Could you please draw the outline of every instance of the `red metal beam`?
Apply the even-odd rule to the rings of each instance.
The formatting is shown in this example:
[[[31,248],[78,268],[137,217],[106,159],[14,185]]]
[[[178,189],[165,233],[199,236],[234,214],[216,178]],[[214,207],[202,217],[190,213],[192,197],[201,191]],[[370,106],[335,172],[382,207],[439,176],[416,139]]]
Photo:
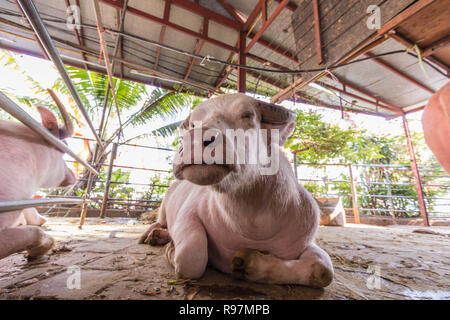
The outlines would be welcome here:
[[[250,42],[245,49],[245,53],[248,53],[249,51],[262,35],[265,31],[271,24],[281,12],[287,5],[289,2],[289,0],[283,0],[277,7],[270,17],[267,20],[258,31],[251,41]]]
[[[234,69],[230,66],[225,66],[222,71],[220,76],[215,85],[215,89],[214,91],[209,93],[209,97],[211,97],[222,85],[225,80],[226,80],[233,70]],[[232,52],[227,60],[227,62],[232,62],[233,58],[235,54],[233,53]]]
[[[237,30],[241,30],[242,26],[241,23],[217,13],[196,3],[185,0],[172,0],[174,5],[175,5],[192,12],[193,13],[209,19],[230,28]]]
[[[404,112],[402,108],[394,104],[390,103],[386,101],[382,98],[375,96],[372,94],[357,87],[352,84],[341,79],[335,75],[332,77],[331,75],[327,75],[327,79],[328,78],[332,80],[336,80],[341,83],[344,87],[344,88],[347,87],[361,94],[369,97],[375,100],[373,103],[377,106],[376,101],[378,101],[378,106],[380,106],[379,102],[380,103],[392,108],[392,111],[396,112],[399,114],[403,114]]]
[[[233,70],[235,68],[229,67],[229,69],[225,68],[225,74],[220,78],[219,79],[216,83],[215,87],[215,91],[210,93],[209,97],[210,96],[220,88],[225,80],[226,80]]]
[[[410,163],[412,172],[414,177],[415,185],[416,190],[419,204],[419,208],[423,219],[424,226],[429,226],[428,215],[426,205],[424,200],[424,196],[421,179],[417,164],[414,147],[411,139],[411,135],[409,129],[408,123],[405,114],[402,117],[405,133],[406,140],[410,156]]]
[[[398,114],[402,114],[404,113],[400,107],[396,107],[394,108],[391,106],[386,106],[371,100],[365,98],[347,91],[330,85],[322,82],[316,82],[319,84],[331,90],[339,92],[345,95],[365,102],[377,107],[389,110],[389,111],[394,112]],[[380,100],[377,101],[381,102]]]
[[[432,3],[437,0],[419,0],[409,7],[397,15],[385,24],[377,31],[379,35],[383,35],[399,26],[400,24],[421,10]]]
[[[286,7],[288,9],[291,11],[295,11],[297,9],[297,5],[293,2],[289,2]],[[281,0],[275,0],[275,1],[280,3],[281,2],[283,1]]]
[[[298,64],[299,62],[296,56],[288,51],[284,50],[279,46],[275,46],[263,39],[261,38],[256,42],[261,45],[285,57]],[[252,39],[254,38],[256,34],[254,33],[249,33],[251,34],[247,34],[248,38]]]
[[[301,103],[306,102],[309,104],[321,107],[328,108],[341,111],[341,108],[338,106],[331,105],[319,100],[312,101],[311,99],[300,92],[296,92],[295,96],[299,98],[303,101],[296,101]],[[277,82],[269,78],[265,77],[260,74],[256,72],[251,70],[247,70],[247,74],[260,79],[260,81],[267,83],[279,89],[283,89]],[[376,114],[378,113],[362,110],[345,109],[349,112],[365,114],[374,116],[378,116],[386,118],[386,116],[381,114]]]
[[[262,22],[263,24],[267,22],[267,1],[264,1],[262,5],[261,11],[262,15]]]
[[[389,37],[400,43],[406,47],[407,48],[412,48],[416,45],[413,42],[407,39],[403,36],[397,32],[393,32],[388,34]],[[434,64],[445,70],[448,76],[450,73],[450,66],[442,62],[442,61],[431,55],[428,56],[424,59],[428,60]],[[418,46],[420,51],[423,53],[423,48],[420,48],[420,46]]]
[[[418,112],[423,110],[424,108],[425,110],[426,105],[425,105],[418,107],[410,110],[405,113],[408,114]]]
[[[46,60],[45,57],[41,54],[21,49],[19,49],[3,45],[4,44],[0,43],[0,49],[8,50],[16,53],[30,56]],[[127,76],[119,77],[119,75],[115,74],[115,78],[116,77],[126,80],[140,83],[149,85],[153,85],[152,80],[143,80],[132,78]],[[192,93],[192,91],[187,89],[175,89],[172,87],[159,84],[158,83],[158,87],[169,90],[174,91],[180,91],[188,93]],[[64,61],[64,64],[81,69],[84,67],[80,64]],[[90,70],[100,74],[107,75],[107,71],[99,69]],[[204,97],[206,96],[199,93],[200,92],[195,92],[195,95]],[[36,40],[31,40],[34,41]],[[60,49],[62,48],[57,48]]]
[[[239,48],[238,63],[241,65],[246,65],[246,54],[245,50],[246,44],[246,31],[242,30],[239,35]],[[238,92],[246,93],[246,70],[243,68],[238,67]]]
[[[145,12],[140,10],[133,7],[128,7],[127,12],[145,19],[165,26],[191,36],[195,38],[199,38],[204,40],[221,48],[232,51],[238,53],[238,48],[229,45],[223,42],[209,37],[205,37],[200,33],[191,30],[171,22]],[[121,7],[121,0],[116,1],[110,0],[98,0],[101,2],[114,7]]]
[[[165,2],[164,15],[163,17],[164,21],[169,22],[171,4],[171,0],[166,0]],[[160,55],[161,51],[161,47],[158,47],[157,51],[154,65],[154,69],[157,70],[159,62]],[[165,25],[162,25],[159,38],[159,43],[163,43],[164,35],[165,35],[166,27]]]
[[[400,77],[419,87],[424,90],[429,92],[430,93],[434,95],[435,91],[426,86],[412,78],[407,75],[379,58],[373,58],[373,54],[369,52],[365,53],[364,56],[368,57],[372,57],[372,59],[371,60],[377,63],[386,69],[390,71]]]
[[[224,8],[228,13],[234,17],[234,19],[242,25],[244,24],[244,22],[240,15],[237,12],[227,1],[228,0],[219,0],[219,1]]]
[[[286,67],[273,62],[270,62],[264,59],[252,54],[248,53],[246,56],[250,59],[261,63],[267,66],[268,67],[279,68],[277,69],[289,71],[290,69]]]
[[[450,35],[447,35],[447,36],[437,41],[425,48],[422,54],[422,57],[427,57],[433,54],[437,51],[441,49],[446,48],[450,43]]]
[[[243,29],[247,31],[251,26],[254,22],[258,16],[262,8],[263,4],[266,0],[260,0],[255,7],[248,17],[246,23],[245,21],[244,27]]]
[[[231,46],[221,41],[208,37],[206,37],[200,33],[191,30],[171,22],[163,18],[163,19],[160,18],[147,13],[132,7],[128,6],[127,12],[134,15],[138,16],[150,21],[160,24],[164,26],[178,31],[193,37],[197,39],[200,39],[224,49],[237,53],[239,52],[239,48]],[[293,55],[289,53],[285,53],[282,49],[277,48],[263,40],[259,38],[258,43],[265,46],[274,51],[298,63],[298,61]],[[121,8],[122,0],[115,1],[111,0],[98,0],[103,3],[117,8]]]
[[[194,54],[199,54],[204,44],[204,40],[197,39],[194,48]],[[194,65],[196,59],[192,57],[188,66],[186,73],[184,77],[184,80],[187,80],[191,72]],[[202,33],[207,36],[208,34],[208,27],[209,21],[207,18],[203,18],[203,24]]]
[[[224,7],[228,7],[229,11],[239,21],[234,21],[211,10],[201,6],[199,4],[184,0],[174,0],[173,4],[178,6],[216,22],[239,31],[243,28],[243,23],[241,19],[237,14],[235,10],[228,4],[226,0],[219,0]],[[298,63],[297,58],[293,54],[285,52],[285,51],[267,42],[262,39],[258,39],[258,43]],[[288,3],[287,7],[292,9],[294,3]],[[267,1],[262,1],[261,10],[266,2]],[[245,25],[244,28],[245,31]]]
[[[117,47],[118,53],[120,58],[123,58],[123,39],[120,35],[119,37],[119,40],[117,44],[119,46]],[[121,10],[116,8],[116,22],[117,28],[120,28],[121,18]],[[123,65],[121,62],[119,65],[119,70],[120,76],[122,79],[123,75]],[[115,73],[113,68],[113,74]]]
[[[318,1],[319,0],[313,0],[314,13],[315,29],[315,37],[317,54],[318,62],[319,66],[323,61],[322,54],[321,40],[320,21],[320,19]]]

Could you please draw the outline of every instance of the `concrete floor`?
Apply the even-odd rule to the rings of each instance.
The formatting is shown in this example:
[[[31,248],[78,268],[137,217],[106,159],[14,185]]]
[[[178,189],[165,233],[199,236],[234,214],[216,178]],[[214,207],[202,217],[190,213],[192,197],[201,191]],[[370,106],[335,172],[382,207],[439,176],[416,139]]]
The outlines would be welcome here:
[[[431,227],[432,233],[421,233],[425,228],[414,226],[396,226],[382,227],[363,225],[349,225],[345,227],[320,227],[316,242],[329,253],[332,258],[335,270],[335,278],[332,284],[323,290],[314,289],[298,286],[264,285],[240,281],[209,268],[200,281],[177,281],[172,268],[166,261],[163,248],[136,244],[136,240],[148,225],[132,220],[120,218],[102,220],[90,218],[82,230],[77,229],[79,219],[67,218],[51,218],[44,229],[59,241],[52,254],[28,263],[23,253],[13,255],[0,261],[0,299],[450,299],[450,227]],[[80,275],[80,289],[72,288],[77,286],[76,275]]]

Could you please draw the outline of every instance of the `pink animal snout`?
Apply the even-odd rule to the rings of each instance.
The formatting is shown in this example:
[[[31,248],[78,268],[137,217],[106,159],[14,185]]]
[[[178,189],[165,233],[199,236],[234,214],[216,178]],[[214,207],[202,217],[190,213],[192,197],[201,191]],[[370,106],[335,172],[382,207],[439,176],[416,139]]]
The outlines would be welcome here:
[[[182,143],[174,162],[174,174],[179,179],[186,179],[198,185],[209,185],[218,183],[229,173],[233,170],[232,165],[226,164],[225,147],[225,140],[222,133],[218,130],[201,128],[203,129],[192,129],[186,132],[182,138]]]
[[[221,162],[219,157],[215,162],[213,158],[216,156],[216,151],[220,148],[224,150],[225,141],[224,141],[222,133],[216,129],[203,128],[201,129],[192,129],[185,133],[182,138],[182,143],[180,148],[178,151],[180,157],[185,165],[194,164],[225,164],[225,157]]]
[[[63,180],[60,184],[59,186],[62,187],[64,187],[72,185],[76,182],[76,178],[73,172],[67,167],[65,169],[65,175]]]

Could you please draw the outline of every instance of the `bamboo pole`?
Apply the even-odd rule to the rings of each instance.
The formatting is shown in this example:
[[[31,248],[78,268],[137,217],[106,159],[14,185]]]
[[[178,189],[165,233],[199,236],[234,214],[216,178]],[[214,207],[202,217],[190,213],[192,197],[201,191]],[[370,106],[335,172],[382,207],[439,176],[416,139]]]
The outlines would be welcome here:
[[[107,206],[108,200],[111,181],[112,174],[114,163],[114,161],[117,155],[118,144],[114,143],[112,148],[112,152],[111,152],[106,183],[100,213],[100,218],[104,218]]]
[[[94,176],[98,176],[99,175],[98,171],[95,175],[93,173],[89,172],[87,185],[86,189],[86,193],[84,194],[83,199],[89,198],[92,189]],[[87,209],[88,203],[84,203],[82,207],[82,210],[80,216],[80,223],[78,228],[81,230],[84,223],[87,212]],[[100,146],[96,143],[94,153],[91,161],[94,165],[95,166],[98,161],[99,155]]]

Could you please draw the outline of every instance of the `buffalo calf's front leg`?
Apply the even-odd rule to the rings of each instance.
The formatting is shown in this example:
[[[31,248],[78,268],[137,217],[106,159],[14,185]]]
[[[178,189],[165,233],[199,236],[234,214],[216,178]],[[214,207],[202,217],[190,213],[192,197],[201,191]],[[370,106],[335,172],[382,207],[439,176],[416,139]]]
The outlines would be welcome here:
[[[41,228],[33,226],[22,226],[24,227],[7,228],[0,231],[0,259],[4,258],[12,254],[26,250],[28,253],[30,258],[36,258],[43,255],[53,248],[55,242],[54,238],[46,234]]]
[[[283,260],[269,254],[265,254],[253,249],[246,249],[238,251],[235,255],[232,261],[232,268],[233,274],[240,278],[255,282],[278,284],[296,284],[320,288],[328,286],[331,282],[333,278],[333,268],[331,260],[327,253],[314,244],[310,244],[297,260]]]
[[[166,255],[169,261],[173,266],[178,277],[186,279],[196,279],[201,277],[205,271],[207,265],[208,259],[207,239],[206,232],[201,222],[195,219],[193,219],[188,221],[184,220],[177,221],[171,230],[171,236],[172,240],[167,248]]]
[[[47,219],[38,213],[38,211],[34,208],[27,208],[22,211],[22,213],[26,221],[26,224],[29,225],[41,226],[47,222]]]

